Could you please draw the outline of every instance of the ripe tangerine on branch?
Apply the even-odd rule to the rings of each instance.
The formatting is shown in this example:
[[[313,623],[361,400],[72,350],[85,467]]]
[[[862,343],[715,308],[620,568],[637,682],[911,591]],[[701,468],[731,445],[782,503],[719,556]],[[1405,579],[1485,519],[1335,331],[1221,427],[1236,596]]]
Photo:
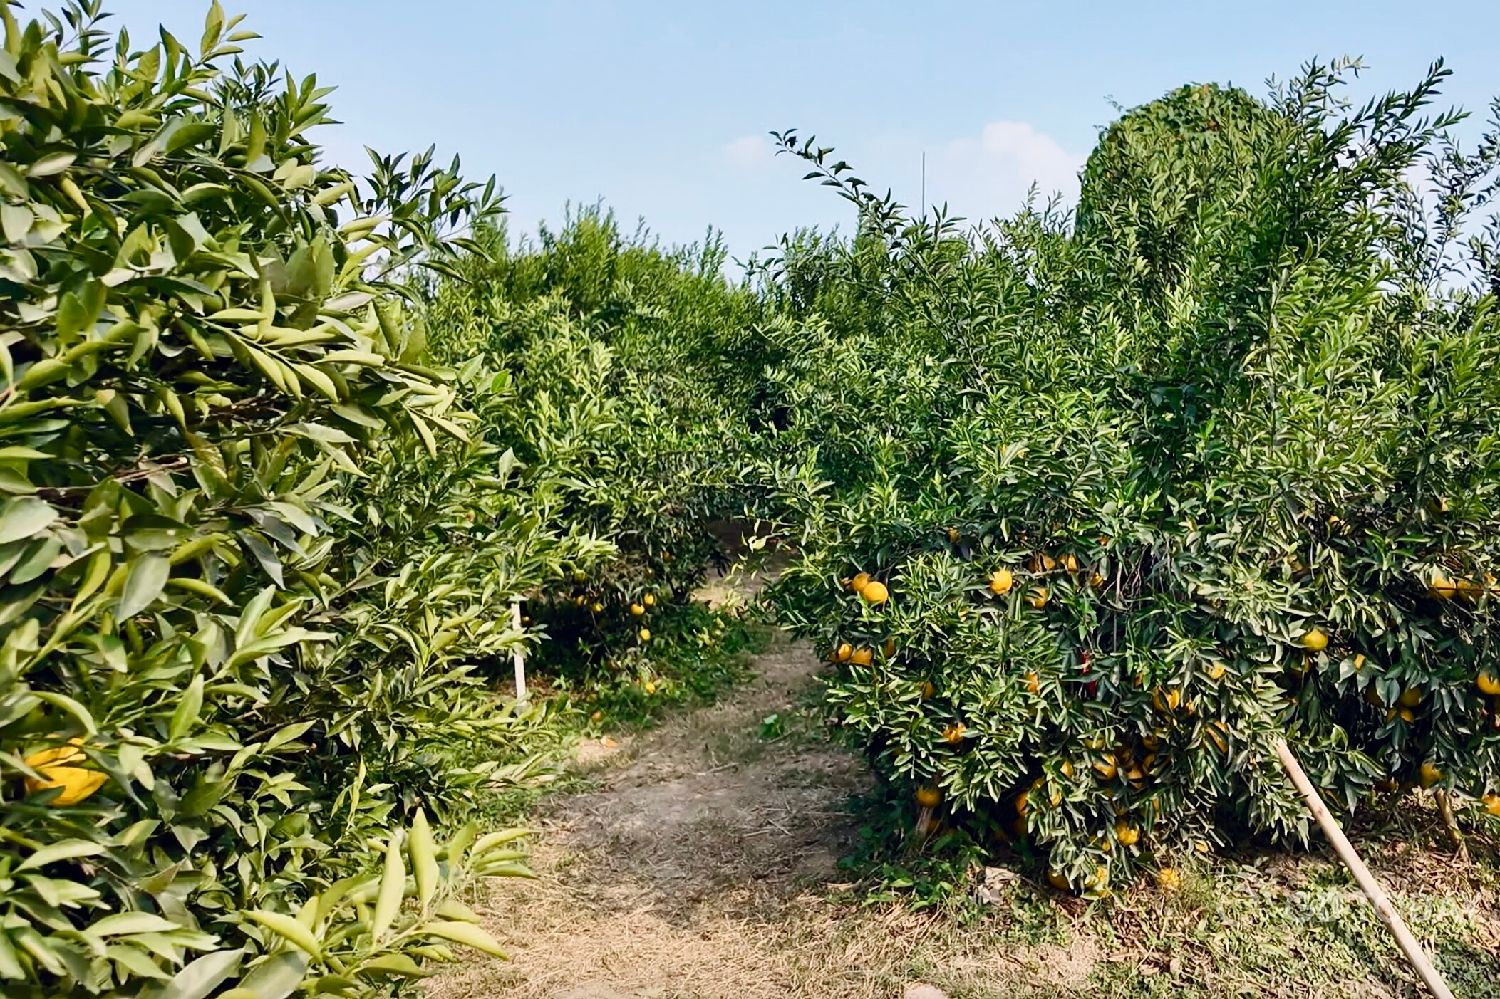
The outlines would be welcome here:
[[[878,606],[886,602],[889,596],[888,588],[883,584],[877,581],[870,581],[859,592],[860,596],[869,604]]]

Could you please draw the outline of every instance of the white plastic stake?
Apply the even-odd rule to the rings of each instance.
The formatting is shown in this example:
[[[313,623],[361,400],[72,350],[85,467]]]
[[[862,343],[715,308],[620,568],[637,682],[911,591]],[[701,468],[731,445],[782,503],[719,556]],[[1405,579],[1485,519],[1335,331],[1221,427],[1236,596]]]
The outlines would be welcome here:
[[[527,692],[525,675],[524,654],[522,646],[518,643],[513,650],[513,661],[516,697],[516,702],[524,704],[527,700]],[[518,595],[511,598],[511,618],[512,628],[519,633],[522,629],[522,597]]]

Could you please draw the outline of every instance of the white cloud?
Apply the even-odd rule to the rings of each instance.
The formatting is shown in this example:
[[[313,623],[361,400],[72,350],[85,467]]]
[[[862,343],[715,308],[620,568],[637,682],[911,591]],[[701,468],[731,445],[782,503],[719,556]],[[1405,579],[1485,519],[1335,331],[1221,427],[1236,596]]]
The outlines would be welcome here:
[[[1036,184],[1041,201],[1059,192],[1067,203],[1076,203],[1079,187],[1078,175],[1086,157],[1067,151],[1055,140],[1024,121],[995,121],[984,125],[977,137],[958,137],[927,153],[926,201],[930,205],[947,203],[953,211],[972,220],[1013,214],[1024,201],[1029,186]]]
[[[762,167],[770,163],[774,158],[774,150],[769,140],[763,136],[751,135],[737,138],[720,148],[721,155],[729,164],[742,169],[753,169]]]

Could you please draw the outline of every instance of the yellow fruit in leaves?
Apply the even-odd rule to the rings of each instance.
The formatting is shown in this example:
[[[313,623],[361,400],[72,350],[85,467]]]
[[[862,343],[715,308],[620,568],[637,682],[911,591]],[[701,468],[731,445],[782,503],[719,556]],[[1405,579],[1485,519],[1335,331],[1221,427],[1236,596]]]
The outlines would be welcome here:
[[[1481,798],[1481,802],[1486,812],[1493,816],[1500,817],[1500,795],[1492,794],[1486,794]]]
[[[1476,679],[1476,684],[1479,690],[1483,693],[1490,696],[1500,696],[1500,679],[1493,674],[1488,672],[1481,672]]]
[[[1070,573],[1076,573],[1079,569],[1079,562],[1075,555],[1071,554],[1066,554],[1061,561],[1062,566]]]
[[[1443,779],[1443,772],[1434,764],[1430,761],[1424,761],[1419,769],[1419,782],[1421,787],[1429,788]]]
[[[1025,599],[1030,606],[1035,609],[1040,609],[1047,604],[1050,598],[1050,592],[1048,587],[1043,586],[1035,588],[1027,594]]]
[[[1040,687],[1039,678],[1037,674],[1033,672],[1026,675],[1025,681],[1028,692],[1034,695],[1040,695]]]
[[[870,583],[871,579],[869,572],[860,572],[850,581],[850,588],[857,593],[862,592],[865,587]]]
[[[646,593],[642,598],[642,603],[647,607],[651,607],[655,605],[656,601],[654,594]]]
[[[1398,702],[1400,706],[1408,708],[1415,708],[1420,705],[1422,698],[1422,692],[1414,688],[1410,688],[1403,691],[1398,698]]]
[[[1067,760],[1064,760],[1059,769],[1063,776],[1067,778],[1072,778],[1075,771],[1071,761]]]
[[[1164,712],[1176,711],[1183,703],[1183,691],[1178,688],[1158,688],[1153,695],[1153,702],[1158,711]]]
[[[1115,837],[1118,842],[1127,847],[1134,845],[1139,841],[1140,835],[1139,830],[1123,821],[1115,824]]]
[[[847,662],[851,659],[854,650],[850,643],[845,642],[840,644],[834,651],[834,659],[838,662]]]
[[[1057,564],[1056,560],[1049,555],[1043,553],[1032,556],[1028,563],[1029,570],[1034,573],[1051,572],[1056,568]]]
[[[1114,759],[1109,756],[1093,762],[1093,767],[1099,779],[1105,781],[1113,780],[1116,776],[1118,771],[1117,765]]]
[[[54,789],[62,789],[49,803],[53,807],[72,806],[95,794],[106,780],[106,774],[100,771],[72,765],[87,760],[81,748],[82,739],[74,738],[65,746],[43,750],[25,757],[25,763],[40,773],[40,778],[27,777],[24,782],[27,790],[32,793]]]
[[[1299,643],[1305,648],[1315,653],[1326,649],[1329,641],[1327,634],[1320,629],[1314,628],[1303,634]]]
[[[886,602],[889,595],[887,587],[883,583],[876,581],[872,581],[859,591],[861,597],[868,603],[872,605],[880,605]]]
[[[961,722],[955,722],[945,728],[943,735],[944,741],[949,744],[957,744],[962,742],[966,729],[965,725]]]
[[[1355,655],[1352,665],[1352,667],[1355,672],[1359,672],[1365,663],[1367,657],[1362,653]]]
[[[637,617],[643,616],[645,613],[645,607],[638,603],[632,603],[629,608],[630,614]]]
[[[930,699],[935,695],[936,691],[934,684],[930,681],[924,681],[921,686],[920,693],[921,699],[925,700]]]
[[[871,664],[873,659],[873,650],[867,647],[860,647],[852,652],[850,660],[854,665],[866,666]]]
[[[644,690],[646,694],[650,695],[655,693],[657,689],[656,683],[649,679],[644,685]]]
[[[1208,670],[1208,676],[1211,681],[1220,681],[1227,674],[1227,667],[1222,661],[1215,661],[1210,666]]]
[[[1205,729],[1205,735],[1215,746],[1221,754],[1228,752],[1228,727],[1223,721],[1216,721]]]
[[[646,628],[641,628],[638,633],[639,639],[643,642],[649,642],[652,636],[650,630]]]
[[[1089,581],[1089,585],[1095,589],[1101,589],[1105,584],[1106,580],[1103,575],[1096,571],[1091,573]]]
[[[1450,600],[1458,593],[1458,583],[1440,572],[1435,574],[1428,588],[1429,594],[1439,599]]]
[[[596,601],[596,602],[591,605],[591,611],[596,614],[600,613],[605,609],[602,603]]]
[[[989,590],[996,595],[1004,595],[1012,590],[1014,581],[1012,572],[1008,569],[1000,568],[991,573],[988,585]]]
[[[1156,874],[1156,881],[1159,888],[1167,892],[1175,892],[1181,888],[1182,882],[1180,873],[1174,868],[1166,867],[1158,870]]]
[[[1408,724],[1414,723],[1416,719],[1415,713],[1411,709],[1402,707],[1397,711],[1398,715],[1402,721]]]
[[[887,659],[893,658],[897,651],[897,646],[894,639],[888,639],[884,644],[882,648],[882,652]]]
[[[955,528],[951,527],[947,529],[947,534],[948,540],[952,543],[957,543],[960,537],[960,532]]]
[[[923,786],[918,788],[915,794],[915,799],[918,805],[924,808],[934,808],[941,802],[942,796],[940,790],[933,786]]]

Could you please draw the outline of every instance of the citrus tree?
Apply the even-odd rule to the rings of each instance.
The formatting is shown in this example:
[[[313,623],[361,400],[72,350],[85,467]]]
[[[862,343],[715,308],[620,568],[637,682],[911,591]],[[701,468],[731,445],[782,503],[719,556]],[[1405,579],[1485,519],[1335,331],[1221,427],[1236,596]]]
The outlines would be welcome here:
[[[562,525],[584,548],[528,593],[530,618],[541,636],[536,667],[570,670],[649,657],[669,605],[685,603],[720,549],[709,527],[718,518],[738,512],[747,437],[748,387],[725,344],[741,340],[760,309],[750,294],[726,281],[717,244],[666,251],[642,238],[625,239],[610,214],[592,208],[575,215],[558,233],[543,229],[537,242],[508,245],[504,232],[489,229],[478,237],[483,249],[457,265],[462,277],[436,289],[431,346],[437,356],[461,368],[473,365],[512,400],[485,415],[482,434],[512,462],[529,507],[542,522]]]
[[[1493,192],[1493,139],[1466,156],[1443,138],[1455,115],[1423,116],[1446,72],[1438,67],[1417,87],[1347,111],[1337,97],[1343,67],[1315,67],[1262,103],[1241,92],[1195,85],[1128,113],[1105,133],[1087,166],[1075,225],[1048,206],[967,233],[947,219],[910,220],[812,142],[784,135],[783,144],[860,207],[861,233],[849,246],[793,247],[763,272],[775,294],[807,304],[800,325],[819,364],[780,366],[789,448],[769,460],[803,557],[777,593],[783,615],[841,664],[828,692],[835,721],[864,741],[881,770],[912,789],[923,826],[947,816],[991,844],[1020,841],[1044,848],[1056,883],[1099,891],[1143,860],[1210,846],[1241,829],[1293,840],[1305,834],[1305,816],[1270,747],[1287,736],[1327,796],[1347,810],[1405,782],[1437,787],[1500,806],[1493,706],[1496,334],[1487,287],[1494,256],[1483,234],[1464,247],[1462,216]],[[1424,164],[1442,196],[1426,203],[1407,179]]]
[[[457,764],[453,748],[469,741],[518,751],[519,726],[469,673],[475,660],[518,642],[495,609],[573,556],[568,538],[508,509],[505,475],[479,476],[498,456],[475,437],[454,377],[429,361],[415,276],[450,269],[458,231],[499,211],[493,186],[472,186],[430,156],[377,158],[366,181],[324,163],[307,132],[327,119],[326,88],[237,58],[247,34],[214,3],[195,46],[165,32],[148,48],[104,29],[98,2],[87,0],[25,22],[0,2],[0,225],[0,797],[0,981],[7,996],[351,993],[383,989],[459,944],[496,949],[456,894],[475,875],[520,873],[509,832],[481,836],[462,824],[464,792],[506,774]],[[459,551],[434,544],[462,535]]]

